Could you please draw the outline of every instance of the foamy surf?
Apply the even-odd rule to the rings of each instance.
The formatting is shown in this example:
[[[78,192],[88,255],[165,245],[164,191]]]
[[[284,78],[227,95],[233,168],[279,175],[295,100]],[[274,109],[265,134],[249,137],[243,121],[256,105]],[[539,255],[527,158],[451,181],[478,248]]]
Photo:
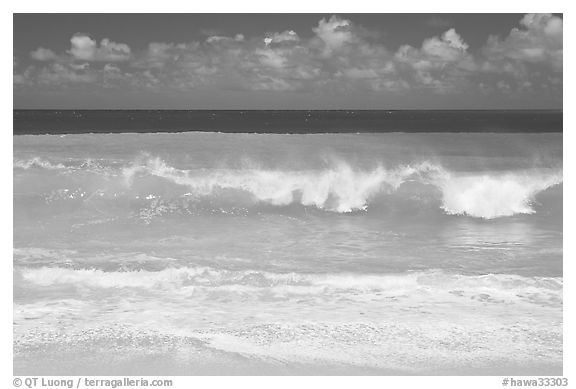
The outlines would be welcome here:
[[[376,196],[396,192],[405,182],[416,182],[437,188],[441,193],[442,209],[452,215],[464,215],[488,219],[513,215],[535,213],[531,205],[538,193],[562,183],[562,170],[543,171],[538,169],[504,173],[466,175],[451,173],[439,165],[428,162],[388,169],[381,165],[371,170],[360,170],[341,160],[329,169],[317,171],[284,171],[257,169],[228,169],[198,172],[177,169],[154,157],[143,164],[124,169],[124,177],[128,183],[132,183],[136,174],[141,173],[152,175],[186,187],[191,195],[201,197],[217,195],[219,191],[236,190],[249,193],[255,201],[280,206],[296,203],[338,213],[366,210]]]
[[[532,204],[539,193],[555,186],[562,184],[563,180],[561,171],[553,171],[545,173],[537,171],[522,171],[524,172],[507,173],[496,175],[481,175],[448,177],[437,182],[438,187],[442,190],[442,207],[448,214],[465,215],[487,219],[523,214],[531,214],[535,212]]]
[[[30,159],[24,160],[17,160],[19,159],[13,161],[13,165],[14,169],[22,169],[26,170],[31,168],[46,169],[53,170],[64,169],[66,168],[63,164],[59,163],[54,164],[42,158],[38,157],[35,157]]]
[[[330,168],[324,170],[290,171],[259,169],[224,169],[213,171],[195,171],[177,169],[168,165],[157,157],[146,161],[145,165],[137,165],[123,170],[127,183],[133,182],[134,176],[140,173],[156,176],[186,187],[190,195],[202,197],[217,195],[219,191],[232,190],[242,191],[251,195],[255,201],[281,206],[297,203],[339,213],[344,213],[366,209],[371,198],[378,194],[394,191],[403,183],[412,177],[441,169],[436,166],[427,163],[415,166],[404,166],[388,170],[381,165],[369,171],[356,169],[344,161],[337,162]]]
[[[190,133],[169,134],[70,135],[65,137],[14,137],[14,367],[18,374],[121,374],[128,370],[138,374],[221,374],[223,365],[239,374],[256,374],[264,370],[281,374],[365,374],[520,373],[562,374],[562,144],[560,135],[431,134],[275,135]]]
[[[504,301],[522,299],[537,303],[543,301],[553,304],[562,301],[562,277],[526,277],[505,274],[471,275],[452,274],[440,271],[414,272],[403,274],[356,274],[352,273],[328,274],[277,273],[249,270],[235,271],[201,267],[168,268],[158,271],[104,271],[96,269],[73,269],[49,267],[29,269],[23,268],[16,271],[24,282],[43,287],[66,285],[75,288],[110,289],[124,290],[129,287],[153,292],[190,293],[210,290],[242,293],[269,293],[301,295],[316,295],[336,293],[367,293],[393,297],[426,294],[431,298],[446,297],[483,295],[486,301]]]
[[[23,287],[33,294],[38,287],[53,296],[56,291],[66,291],[70,297],[33,302],[18,299],[14,307],[15,337],[15,357],[25,356],[29,350],[61,350],[65,359],[72,354],[80,358],[89,350],[101,352],[110,349],[113,358],[121,349],[127,363],[147,350],[164,359],[175,353],[180,357],[170,364],[175,372],[210,371],[212,357],[216,365],[227,360],[246,374],[251,363],[288,368],[295,372],[339,369],[368,371],[379,374],[423,374],[453,369],[469,368],[473,371],[492,368],[495,363],[505,366],[520,359],[523,365],[543,366],[538,358],[546,358],[546,369],[555,369],[560,360],[562,289],[562,277],[523,277],[512,275],[489,275],[467,276],[436,271],[381,275],[353,274],[282,274],[249,270],[227,271],[210,268],[165,269],[161,271],[105,272],[96,270],[41,268],[22,270]],[[67,366],[82,371],[82,364],[70,360]],[[42,331],[34,330],[34,323],[42,322]],[[113,364],[104,368],[105,373],[113,371]],[[37,360],[43,363],[43,353],[39,353]],[[59,328],[67,328],[65,335],[59,332]]]
[[[179,169],[171,166],[158,157],[148,157],[142,162],[134,163],[115,172],[102,168],[88,160],[73,168],[102,174],[106,180],[106,186],[89,193],[82,191],[82,197],[91,198],[90,195],[119,197],[132,195],[132,198],[161,199],[168,201],[198,199],[227,199],[227,206],[234,206],[232,194],[235,192],[249,196],[253,203],[282,207],[297,204],[330,212],[343,213],[366,211],[375,203],[394,199],[382,197],[397,192],[405,183],[415,183],[423,185],[421,193],[413,193],[413,198],[417,197],[434,200],[437,195],[440,208],[447,214],[491,219],[535,212],[533,205],[536,196],[543,191],[562,184],[562,169],[538,169],[474,174],[450,172],[441,165],[429,162],[386,168],[380,163],[374,168],[368,170],[355,167],[343,160],[335,162],[328,168],[318,170],[273,170],[261,168]],[[59,163],[55,164],[38,158],[25,161],[15,161],[14,168],[70,169]],[[162,181],[146,185],[147,194],[138,190],[149,177],[156,177],[168,183],[186,188],[185,192],[175,191],[173,197],[163,198],[162,194],[170,193],[162,185]],[[72,197],[73,188],[54,190],[47,199]],[[238,206],[246,205],[240,196]],[[94,186],[93,182],[85,182],[83,186]],[[434,188],[439,194],[429,190],[425,186]],[[115,177],[123,177],[123,184]],[[131,192],[131,187],[136,187],[136,191]]]

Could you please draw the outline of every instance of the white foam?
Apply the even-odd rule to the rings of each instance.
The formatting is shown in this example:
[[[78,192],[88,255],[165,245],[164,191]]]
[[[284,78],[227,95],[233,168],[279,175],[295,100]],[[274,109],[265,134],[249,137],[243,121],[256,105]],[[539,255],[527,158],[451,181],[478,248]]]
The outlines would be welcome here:
[[[65,169],[65,165],[58,163],[59,164],[54,164],[48,161],[38,157],[36,157],[26,160],[15,160],[13,163],[13,167],[27,170],[31,168],[40,168],[52,170]]]
[[[46,267],[41,268],[27,269],[22,269],[21,273],[24,280],[40,286],[46,286],[62,284],[72,284],[78,286],[97,288],[112,288],[123,287],[152,289],[160,287],[166,288],[180,286],[188,279],[202,273],[206,270],[202,268],[168,268],[164,270],[156,272],[151,272],[143,270],[127,272],[107,272],[96,269],[77,269]]]
[[[511,298],[519,293],[530,294],[542,294],[562,300],[562,277],[524,277],[516,275],[498,274],[471,276],[452,274],[438,271],[415,272],[399,274],[367,274],[339,273],[317,274],[295,273],[274,273],[261,271],[245,270],[240,271],[220,270],[208,267],[191,267],[169,268],[158,271],[114,271],[108,272],[96,269],[76,269],[53,267],[18,268],[23,280],[43,287],[64,284],[92,288],[137,288],[156,291],[166,290],[174,291],[189,287],[222,288],[231,291],[244,291],[273,290],[280,293],[294,293],[348,291],[366,293],[379,292],[391,295],[422,293],[443,294],[456,290],[470,294],[487,292],[494,296]]]
[[[276,206],[295,204],[314,207],[327,211],[341,213],[367,210],[371,204],[396,191],[406,182],[411,181],[436,187],[439,192],[426,192],[425,197],[433,196],[445,213],[452,215],[462,215],[487,219],[534,213],[534,198],[539,193],[563,182],[562,169],[533,169],[503,172],[459,173],[451,172],[437,164],[426,162],[387,168],[380,164],[370,169],[356,167],[342,160],[332,159],[325,168],[302,170],[278,169],[267,169],[245,163],[236,168],[208,169],[178,169],[157,158],[147,155],[122,169],[120,182],[116,178],[118,170],[97,168],[95,172],[106,175],[107,185],[116,184],[124,187],[115,189],[113,193],[130,193],[125,186],[131,187],[135,180],[152,176],[186,188],[186,197],[193,199],[222,196],[230,192],[241,192],[243,196],[232,199]],[[55,164],[37,157],[24,161],[14,160],[14,168],[29,169],[33,167],[48,169],[64,169],[63,164]],[[151,192],[143,194],[139,193],[134,197],[162,201],[161,195],[153,193],[155,186],[148,187]],[[80,169],[91,169],[100,165],[87,160],[82,163]],[[166,193],[166,188],[159,188],[161,193]],[[94,183],[85,183],[88,187]]]
[[[378,195],[394,192],[406,181],[415,181],[437,187],[441,193],[441,207],[448,214],[469,216],[490,219],[518,214],[530,214],[534,212],[532,205],[535,195],[544,190],[562,183],[562,169],[525,170],[517,172],[461,175],[447,171],[441,166],[428,162],[387,169],[380,165],[370,170],[355,169],[344,161],[333,161],[331,167],[321,170],[311,170],[299,171],[250,168],[193,171],[177,169],[168,165],[159,158],[148,158],[145,163],[124,169],[125,182],[130,184],[138,174],[147,174],[163,178],[178,185],[186,186],[190,191],[189,195],[202,197],[216,194],[223,190],[237,190],[249,193],[255,201],[280,206],[296,203],[306,206],[313,206],[324,210],[342,213],[368,209],[369,202]]]
[[[535,212],[532,205],[535,195],[551,187],[562,183],[562,171],[555,171],[547,173],[527,172],[522,172],[514,174],[509,173],[501,175],[480,175],[454,176],[446,174],[435,182],[442,192],[442,207],[448,214],[459,215],[465,215],[488,219],[519,214],[531,214]]]
[[[166,179],[174,183],[188,187],[191,195],[208,196],[223,190],[240,190],[249,193],[255,201],[281,206],[297,203],[307,206],[314,206],[320,209],[342,213],[366,209],[370,199],[379,193],[394,191],[410,177],[426,172],[438,170],[436,166],[427,163],[414,166],[402,166],[388,171],[382,165],[370,170],[355,169],[345,162],[337,161],[329,169],[300,171],[256,169],[231,169],[202,171],[195,171],[175,169],[158,158],[147,159],[146,164],[133,166],[125,169],[124,174],[127,183],[131,183],[135,175],[142,172]]]

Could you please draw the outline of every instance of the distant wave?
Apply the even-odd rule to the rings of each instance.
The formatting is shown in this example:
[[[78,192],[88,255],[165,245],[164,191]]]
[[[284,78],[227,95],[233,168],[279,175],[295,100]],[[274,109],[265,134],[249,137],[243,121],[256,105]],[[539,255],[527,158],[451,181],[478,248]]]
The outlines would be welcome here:
[[[37,168],[48,169],[53,170],[59,169],[63,169],[67,168],[62,164],[60,163],[54,164],[44,159],[37,157],[26,160],[15,160],[13,163],[14,168],[24,169]]]
[[[448,215],[463,215],[486,219],[534,213],[533,203],[536,195],[563,182],[562,169],[533,169],[501,172],[453,173],[436,163],[426,162],[387,168],[380,164],[370,169],[355,167],[345,161],[333,160],[325,168],[308,170],[270,169],[255,167],[247,167],[212,169],[178,169],[155,157],[144,157],[127,166],[109,165],[89,160],[67,167],[59,163],[52,163],[39,158],[14,162],[14,168],[27,169],[32,168],[85,170],[105,175],[108,187],[98,191],[97,196],[104,197],[107,190],[116,190],[113,197],[129,195],[137,183],[148,182],[146,200],[157,199],[167,192],[166,183],[183,188],[174,198],[187,199],[233,199],[233,193],[240,195],[236,200],[247,199],[256,204],[266,204],[279,207],[297,204],[330,212],[345,213],[369,210],[371,205],[376,205],[384,196],[398,194],[400,188],[407,183],[417,183],[422,191],[420,197],[430,198],[436,196],[441,209]],[[51,202],[64,189],[58,188],[49,195]],[[66,187],[67,198],[77,198],[68,194],[74,192]],[[109,181],[117,180],[115,189]],[[87,192],[82,198],[93,198]],[[150,183],[150,178],[163,180]]]

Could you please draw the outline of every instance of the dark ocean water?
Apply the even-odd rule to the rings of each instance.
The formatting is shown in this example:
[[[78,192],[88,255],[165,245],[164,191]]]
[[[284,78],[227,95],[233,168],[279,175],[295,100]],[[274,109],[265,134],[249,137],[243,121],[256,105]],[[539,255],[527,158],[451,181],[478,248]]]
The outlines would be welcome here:
[[[14,374],[418,374],[562,375],[563,235],[563,153],[561,133],[349,133],[286,134],[223,133],[213,132],[41,135],[14,135]],[[83,132],[96,122],[102,131],[134,131],[116,111],[65,121],[69,132]],[[497,113],[451,114],[460,121],[439,120],[455,130],[469,121],[474,128],[502,126]],[[418,113],[419,119],[404,126],[438,129],[437,113]],[[251,121],[231,120],[221,132],[256,127],[256,117]],[[63,129],[61,120],[36,119],[35,129]],[[304,112],[289,112],[277,122],[303,119]],[[532,125],[550,120],[533,113]],[[158,120],[171,113],[147,112]],[[269,119],[277,113],[247,113]],[[14,123],[25,122],[17,111]],[[294,124],[294,132],[309,131]],[[522,130],[516,116],[514,129]]]
[[[389,111],[381,110],[297,111],[233,111],[219,110],[213,111],[199,110],[179,111],[161,110],[14,110],[14,134],[116,133],[129,132],[171,132],[198,131],[236,133],[291,133],[295,134],[310,133],[401,132],[483,132],[506,133],[539,133],[562,132],[562,111]]]

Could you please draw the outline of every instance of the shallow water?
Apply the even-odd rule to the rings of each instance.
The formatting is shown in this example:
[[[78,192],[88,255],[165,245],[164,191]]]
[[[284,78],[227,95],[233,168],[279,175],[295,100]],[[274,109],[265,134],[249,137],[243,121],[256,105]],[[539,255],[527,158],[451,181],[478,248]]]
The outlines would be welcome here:
[[[184,133],[180,134],[97,134],[14,136],[14,374],[397,374],[562,374],[562,134],[340,134],[288,135]]]

